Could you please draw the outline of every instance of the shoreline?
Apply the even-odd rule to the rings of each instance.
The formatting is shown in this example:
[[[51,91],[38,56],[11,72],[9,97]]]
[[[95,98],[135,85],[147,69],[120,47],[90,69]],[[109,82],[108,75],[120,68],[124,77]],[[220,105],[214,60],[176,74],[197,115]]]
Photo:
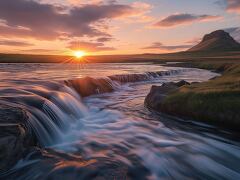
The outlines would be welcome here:
[[[204,62],[196,64],[188,63],[182,63],[172,64],[169,66],[180,67],[187,67],[205,69],[220,73],[221,76],[211,79],[205,82],[190,84],[177,87],[173,84],[165,84],[165,87],[161,86],[153,87],[148,95],[145,100],[145,103],[150,109],[185,119],[191,119],[195,120],[209,124],[215,125],[232,130],[240,130],[240,113],[238,110],[240,107],[240,64],[224,63],[213,64]],[[160,96],[163,98],[156,98]],[[150,99],[148,97],[152,97]],[[151,99],[153,97],[155,99]]]

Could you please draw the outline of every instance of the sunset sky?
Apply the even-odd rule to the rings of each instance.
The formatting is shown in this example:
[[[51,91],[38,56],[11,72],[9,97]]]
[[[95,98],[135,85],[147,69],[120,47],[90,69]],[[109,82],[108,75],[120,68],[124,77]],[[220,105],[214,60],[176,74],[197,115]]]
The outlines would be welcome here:
[[[130,0],[108,0],[104,1],[98,0],[15,0],[0,0],[0,52],[5,53],[51,54],[70,54],[75,50],[79,50],[86,51],[89,55],[108,54],[124,54],[147,53],[163,53],[184,50],[196,44],[203,35],[212,31],[219,29],[226,29],[234,35],[238,39],[240,32],[238,28],[240,25],[240,0],[144,0],[140,1]]]

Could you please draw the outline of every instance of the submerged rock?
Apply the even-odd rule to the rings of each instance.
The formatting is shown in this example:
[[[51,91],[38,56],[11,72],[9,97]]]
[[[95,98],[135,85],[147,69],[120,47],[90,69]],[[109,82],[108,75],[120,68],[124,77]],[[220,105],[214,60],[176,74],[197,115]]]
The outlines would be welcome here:
[[[11,105],[0,104],[0,171],[4,171],[8,169],[15,164],[18,160],[22,158],[26,149],[30,146],[34,144],[33,136],[30,130],[26,127],[26,122],[28,118],[26,112],[22,109],[17,107],[9,106]]]

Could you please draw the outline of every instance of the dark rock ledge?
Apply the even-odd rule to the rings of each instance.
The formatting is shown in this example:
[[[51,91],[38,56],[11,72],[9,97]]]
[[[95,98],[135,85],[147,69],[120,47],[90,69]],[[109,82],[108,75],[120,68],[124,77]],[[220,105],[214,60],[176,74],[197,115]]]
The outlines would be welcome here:
[[[162,86],[152,86],[150,92],[146,97],[144,102],[146,107],[150,109],[157,110],[157,111],[161,109],[162,103],[165,98],[171,93],[175,91],[180,87],[185,85],[189,85],[191,84],[183,80],[176,83],[172,82],[162,84]]]
[[[17,161],[23,157],[26,151],[29,147],[34,145],[35,139],[31,131],[27,126],[27,121],[28,117],[27,114],[24,109],[10,105],[6,105],[4,102],[0,102],[0,172],[6,171],[7,170],[13,166]]]

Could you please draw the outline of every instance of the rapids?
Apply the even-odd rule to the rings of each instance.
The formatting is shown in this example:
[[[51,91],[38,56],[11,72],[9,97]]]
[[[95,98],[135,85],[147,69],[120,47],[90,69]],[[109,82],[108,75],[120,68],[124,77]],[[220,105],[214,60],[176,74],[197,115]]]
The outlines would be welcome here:
[[[240,179],[240,145],[238,139],[238,135],[212,126],[148,111],[144,106],[144,99],[150,89],[151,85],[159,85],[165,82],[184,80],[195,82],[205,81],[218,75],[209,71],[197,69],[173,68],[149,64],[88,64],[82,67],[75,67],[75,65],[39,64],[0,64],[1,83],[0,88],[0,101],[23,107],[27,111],[29,118],[28,123],[29,127],[34,133],[39,144],[39,148],[30,149],[26,156],[22,159],[10,170],[0,174],[1,179],[86,179],[224,179]]]

